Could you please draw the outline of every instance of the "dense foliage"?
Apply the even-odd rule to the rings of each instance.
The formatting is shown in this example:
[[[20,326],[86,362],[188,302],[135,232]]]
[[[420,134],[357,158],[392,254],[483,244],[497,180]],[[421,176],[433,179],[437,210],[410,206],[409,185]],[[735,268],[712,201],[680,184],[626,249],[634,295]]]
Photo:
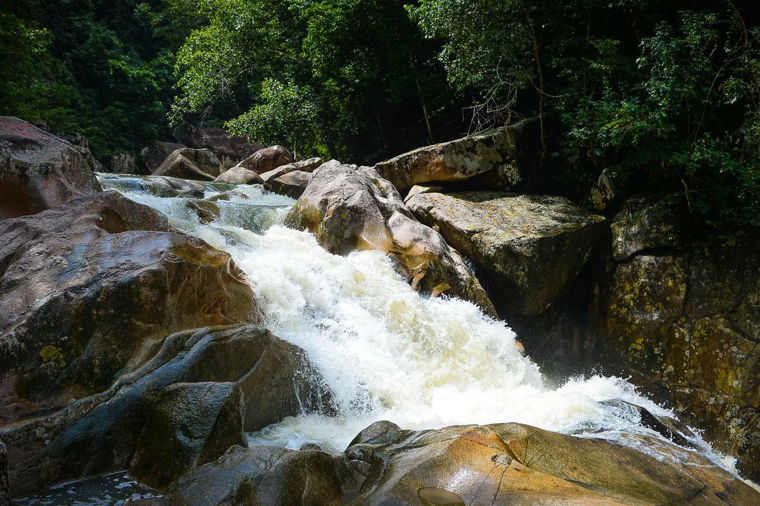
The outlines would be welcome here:
[[[695,219],[717,226],[760,227],[760,32],[757,8],[730,0],[356,0],[130,0],[115,2],[102,0],[3,0],[0,16],[0,52],[5,78],[0,84],[0,112],[47,122],[54,131],[80,131],[89,137],[96,155],[137,150],[181,122],[222,126],[265,142],[286,144],[300,154],[323,154],[363,163],[422,144],[532,116],[540,118],[540,152],[533,180],[575,196],[582,196],[605,168],[626,192],[683,191]]]
[[[0,15],[0,58],[3,70],[3,79],[0,83],[0,112],[43,123],[56,132],[79,132],[86,136],[94,153],[99,157],[122,151],[127,152],[166,134],[165,103],[171,100],[173,56],[169,47],[154,40],[150,24],[140,17],[137,1],[83,0],[4,0]]]

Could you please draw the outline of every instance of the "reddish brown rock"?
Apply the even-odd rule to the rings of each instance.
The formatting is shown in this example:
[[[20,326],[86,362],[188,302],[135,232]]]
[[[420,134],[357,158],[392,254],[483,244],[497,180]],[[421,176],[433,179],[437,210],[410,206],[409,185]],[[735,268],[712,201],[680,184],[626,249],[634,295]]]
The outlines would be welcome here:
[[[82,153],[83,148],[79,148],[24,121],[14,117],[0,116],[0,219],[9,218],[32,214],[60,205],[73,198],[98,192],[101,188],[93,173],[91,165]]]
[[[135,365],[168,333],[188,328],[247,321],[254,316],[252,293],[242,274],[227,254],[211,247],[202,240],[171,231],[163,215],[113,192],[81,198],[33,216],[0,221],[0,404],[0,423],[65,405],[69,400],[104,389],[127,368]]]

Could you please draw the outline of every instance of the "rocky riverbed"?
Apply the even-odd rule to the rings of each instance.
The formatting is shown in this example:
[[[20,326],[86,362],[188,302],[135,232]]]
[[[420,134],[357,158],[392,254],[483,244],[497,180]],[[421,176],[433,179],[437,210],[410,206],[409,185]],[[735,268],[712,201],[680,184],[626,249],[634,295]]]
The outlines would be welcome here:
[[[219,156],[207,148],[176,147],[149,176],[95,174],[83,150],[15,118],[0,118],[0,186],[11,198],[0,198],[0,442],[0,504],[12,497],[44,502],[58,484],[126,470],[138,483],[131,496],[110,494],[113,501],[183,504],[313,504],[650,503],[753,504],[760,495],[739,477],[758,479],[758,408],[758,242],[690,242],[677,231],[682,203],[677,196],[626,200],[612,216],[597,215],[578,204],[519,185],[520,141],[529,124],[421,149],[368,168],[316,159],[295,162],[284,147],[229,149]],[[78,498],[110,495],[105,477],[70,487]],[[617,376],[545,377],[532,357],[546,370],[581,373],[596,369]]]

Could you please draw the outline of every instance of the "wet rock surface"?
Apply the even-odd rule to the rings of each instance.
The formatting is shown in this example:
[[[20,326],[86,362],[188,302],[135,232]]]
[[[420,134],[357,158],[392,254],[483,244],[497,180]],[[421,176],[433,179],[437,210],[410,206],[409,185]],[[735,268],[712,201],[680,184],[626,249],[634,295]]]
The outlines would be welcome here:
[[[453,194],[420,193],[409,199],[407,205],[423,223],[437,228],[448,243],[472,259],[489,278],[496,294],[511,311],[530,316],[539,315],[567,291],[580,270],[590,257],[595,244],[604,234],[604,218],[587,213],[562,197],[548,196],[518,195],[495,192],[465,192]]]
[[[253,316],[254,306],[251,290],[227,253],[214,249],[201,240],[171,231],[163,215],[111,191],[72,201],[65,205],[32,216],[0,221],[0,388],[3,393],[0,423],[65,405],[70,399],[94,393],[106,387],[167,334],[179,330],[201,326],[247,321]]]
[[[97,168],[94,164],[94,159],[86,148],[81,148],[17,118],[0,115],[0,219],[9,218],[32,214],[60,205],[73,198],[95,193],[101,190],[93,172]]]
[[[58,482],[131,467],[139,441],[163,443],[139,453],[131,469],[143,479],[160,484],[188,469],[193,459],[188,457],[189,448],[201,446],[200,456],[218,453],[227,441],[239,441],[241,428],[236,419],[235,394],[216,396],[221,412],[234,416],[218,416],[211,427],[212,413],[197,411],[203,403],[196,407],[194,413],[179,413],[175,409],[200,389],[208,388],[215,393],[231,389],[240,393],[239,406],[243,406],[242,429],[248,431],[256,430],[304,410],[329,410],[329,395],[299,349],[280,340],[264,329],[251,324],[180,332],[166,337],[144,363],[123,375],[105,391],[73,401],[55,413],[0,426],[0,437],[8,445],[12,496],[20,496]],[[182,429],[183,421],[194,424],[195,442]],[[170,387],[178,390],[164,390],[171,385],[204,382],[202,386]],[[151,462],[165,464],[158,475],[152,474]],[[150,451],[152,456],[149,461],[143,460]],[[207,409],[212,402],[205,398]]]
[[[162,390],[149,411],[130,466],[131,474],[150,486],[162,487],[199,465],[215,460],[226,452],[233,445],[247,446],[243,425],[245,407],[241,388],[234,382],[203,382],[198,383],[175,383]]]
[[[390,422],[377,422],[360,433],[342,455],[331,456],[318,450],[295,451],[269,447],[233,448],[216,462],[201,467],[177,481],[168,492],[170,502],[178,504],[363,504],[650,504],[655,503],[726,504],[750,504],[758,498],[758,493],[729,474],[692,454],[678,456],[687,461],[661,460],[611,442],[563,435],[520,424],[471,425],[424,431],[402,430]]]
[[[395,188],[370,168],[342,164],[333,160],[323,165],[314,172],[312,180],[287,217],[286,224],[298,229],[307,229],[314,233],[319,243],[330,252],[344,255],[356,250],[379,250],[388,253],[396,262],[404,276],[420,291],[437,295],[442,293],[473,301],[490,314],[495,314],[492,304],[477,280],[456,251],[449,247],[439,233],[417,221],[403,202]]]

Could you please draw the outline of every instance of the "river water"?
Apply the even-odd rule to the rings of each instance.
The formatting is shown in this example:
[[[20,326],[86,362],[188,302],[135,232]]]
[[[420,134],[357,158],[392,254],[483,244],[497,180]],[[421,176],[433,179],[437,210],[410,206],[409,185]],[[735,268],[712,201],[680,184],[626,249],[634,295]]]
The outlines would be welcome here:
[[[310,234],[281,226],[294,200],[267,192],[259,185],[228,186],[205,184],[205,199],[226,193],[230,200],[216,200],[222,214],[216,219],[204,224],[183,197],[166,198],[143,178],[100,174],[102,185],[168,215],[171,225],[229,253],[246,274],[264,318],[263,323],[276,335],[302,348],[333,393],[337,409],[334,416],[303,413],[248,436],[251,444],[277,445],[295,449],[306,443],[315,443],[332,452],[341,452],[358,432],[374,421],[386,419],[406,429],[437,428],[456,424],[518,422],[568,434],[612,439],[662,458],[678,458],[678,452],[661,454],[640,435],[659,436],[639,423],[637,414],[602,402],[618,398],[644,407],[657,415],[673,415],[636,392],[628,381],[613,377],[570,378],[558,388],[546,384],[537,366],[517,350],[514,333],[506,323],[488,318],[474,305],[463,300],[420,296],[403,281],[384,254],[370,251],[356,252],[344,257],[325,252]],[[694,451],[733,472],[733,459],[715,453],[703,440],[692,437]]]

